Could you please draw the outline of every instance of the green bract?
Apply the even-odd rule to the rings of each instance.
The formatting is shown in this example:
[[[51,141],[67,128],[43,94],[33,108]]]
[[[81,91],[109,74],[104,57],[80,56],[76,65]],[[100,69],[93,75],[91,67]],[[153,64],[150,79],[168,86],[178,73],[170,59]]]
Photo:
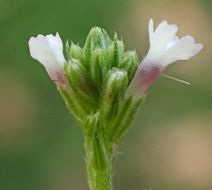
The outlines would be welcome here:
[[[67,61],[64,67],[65,76],[68,81],[68,85],[62,86],[58,84],[58,88],[65,101],[67,106],[78,121],[85,136],[85,144],[87,168],[89,180],[89,183],[91,190],[111,190],[112,188],[111,182],[112,178],[112,174],[111,170],[113,157],[115,153],[114,145],[120,143],[123,136],[129,127],[135,112],[145,97],[135,97],[130,93],[128,89],[138,66],[138,58],[135,51],[126,51],[123,43],[115,34],[113,40],[109,37],[105,30],[96,27],[91,29],[83,48],[73,43],[69,44],[68,42],[66,45]]]

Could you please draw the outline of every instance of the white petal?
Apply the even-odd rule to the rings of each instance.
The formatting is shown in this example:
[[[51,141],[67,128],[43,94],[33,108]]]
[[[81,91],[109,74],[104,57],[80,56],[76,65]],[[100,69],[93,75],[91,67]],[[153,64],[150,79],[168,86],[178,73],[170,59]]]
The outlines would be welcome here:
[[[170,41],[166,48],[166,52],[167,51],[172,47],[179,41],[179,37],[178,36],[174,36]]]
[[[57,60],[59,61],[57,62],[63,65],[65,60],[64,61],[63,48],[63,44],[61,39],[58,33],[57,32],[56,36],[51,35],[47,35],[46,38],[53,54],[55,55]]]
[[[161,22],[154,32],[154,24],[152,18],[149,22],[149,26],[148,28],[149,32],[150,48],[148,53],[139,66],[137,70],[134,78],[132,82],[132,86],[135,86],[143,95],[146,91],[160,75],[168,65],[178,60],[187,60],[195,55],[203,48],[203,44],[196,44],[192,36],[186,36],[180,39],[178,37],[176,34],[177,30],[177,25],[170,25],[165,21]],[[172,77],[168,77],[187,84],[189,83]]]
[[[31,37],[29,41],[29,47],[31,56],[35,59],[42,63],[48,72],[51,76],[51,78],[54,78],[54,73],[57,73],[62,72],[65,59],[63,53],[63,44],[61,39],[58,33],[54,36],[51,34],[46,36],[40,35],[39,35],[36,37]]]
[[[153,44],[150,44],[156,46],[159,50],[161,49],[165,50],[165,49],[169,43],[172,38],[173,40],[173,36],[174,38],[177,31],[177,26],[175,25],[171,25],[167,24],[167,21],[163,21],[163,22],[159,24],[159,25],[156,29],[154,33],[154,39]]]
[[[37,38],[33,37],[30,38],[29,43],[30,53],[32,57],[40,62],[46,67],[48,67],[52,65],[51,63],[54,62],[54,57],[53,57],[51,52],[47,41],[44,36],[38,35],[38,37]]]
[[[160,59],[160,60],[164,58],[165,52],[168,45],[173,38],[175,38],[175,35],[177,31],[177,26],[175,25],[170,25],[165,21],[161,22],[154,32],[153,31],[153,22],[154,21],[150,20],[149,25],[150,47],[150,49],[147,56],[151,58],[152,59]]]
[[[165,61],[166,65],[168,65],[178,60],[187,60],[189,59],[198,53],[203,47],[203,45],[201,44],[197,44],[192,36],[186,36],[182,38],[169,49],[166,54],[166,58]]]
[[[152,19],[150,19],[149,24],[149,33],[150,45],[152,42],[154,31],[154,23]]]

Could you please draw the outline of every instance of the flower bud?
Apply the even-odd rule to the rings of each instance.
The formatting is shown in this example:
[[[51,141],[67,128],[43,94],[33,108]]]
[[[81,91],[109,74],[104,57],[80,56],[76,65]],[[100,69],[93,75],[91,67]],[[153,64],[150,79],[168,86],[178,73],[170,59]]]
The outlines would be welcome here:
[[[112,68],[114,67],[118,67],[120,61],[122,56],[124,53],[125,49],[124,45],[122,41],[118,40],[117,34],[116,33],[114,37],[113,48],[113,52],[112,56],[113,55],[110,67]]]
[[[90,65],[90,69],[89,67],[90,73],[90,74],[92,81],[97,87],[101,87],[103,83],[104,77],[107,71],[107,65],[104,53],[105,52],[100,49],[97,49],[91,56]]]
[[[109,120],[117,115],[119,107],[120,106],[118,106],[124,95],[125,90],[127,86],[128,82],[127,72],[122,70],[114,69],[115,70],[111,70],[108,74],[106,83],[105,88],[105,90],[102,101],[101,108],[106,118]]]
[[[82,61],[83,56],[83,52],[82,48],[72,42],[70,47],[68,44],[66,48],[67,48],[68,57],[69,56],[71,58],[73,58],[77,60]]]
[[[87,37],[86,42],[84,48],[84,55],[85,61],[89,62],[90,58],[91,58],[91,54],[97,49],[105,49],[111,44],[111,40],[105,30],[102,29],[98,27],[93,27],[95,28],[92,28]]]
[[[105,96],[109,97],[118,96],[116,95],[120,94],[126,89],[128,82],[127,72],[123,70],[115,69],[110,71],[107,77],[107,81],[105,93]]]
[[[84,67],[78,60],[73,59],[71,60],[67,63],[65,65],[65,74],[69,81],[71,86],[73,87],[71,88],[76,88],[76,87],[78,88],[84,86],[86,82],[86,71]]]
[[[122,58],[121,62],[119,63],[119,67],[125,70],[126,72],[127,70],[129,81],[130,82],[134,75],[138,65],[138,57],[135,51],[129,51],[125,53]]]
[[[91,110],[96,108],[96,102],[95,100],[97,96],[97,94],[95,86],[92,84],[87,72],[85,69],[84,65],[81,64],[78,60],[72,59],[65,65],[65,73],[69,82],[71,87],[73,90],[72,94],[74,93],[82,107],[84,108],[85,112],[90,112]]]

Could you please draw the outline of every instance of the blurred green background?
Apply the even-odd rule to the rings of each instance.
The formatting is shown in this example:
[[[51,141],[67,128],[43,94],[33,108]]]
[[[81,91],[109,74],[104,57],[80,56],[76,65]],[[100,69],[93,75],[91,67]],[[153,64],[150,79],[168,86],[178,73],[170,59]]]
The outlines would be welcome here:
[[[189,62],[176,64],[169,68],[166,73],[192,82],[190,87],[162,77],[151,89],[147,101],[138,114],[134,123],[120,149],[119,157],[116,162],[114,177],[114,190],[212,190],[212,184],[212,62],[212,56],[211,52],[212,46],[212,0],[206,0],[71,0],[0,0],[0,190],[83,190],[88,189],[86,181],[83,145],[83,139],[79,129],[74,122],[73,118],[68,112],[52,81],[48,77],[44,68],[30,57],[27,43],[30,36],[59,32],[64,40],[70,39],[83,45],[86,36],[92,26],[100,26],[104,28],[111,34],[115,31],[122,37],[128,49],[137,49],[141,61],[148,49],[147,22],[152,17],[157,24],[164,19],[179,26],[179,35],[192,34],[198,42],[202,42],[205,47],[201,53]]]

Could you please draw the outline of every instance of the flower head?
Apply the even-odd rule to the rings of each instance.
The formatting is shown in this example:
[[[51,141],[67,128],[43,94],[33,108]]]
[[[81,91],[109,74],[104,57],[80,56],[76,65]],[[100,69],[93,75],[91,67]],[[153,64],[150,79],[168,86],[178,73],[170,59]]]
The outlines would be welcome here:
[[[37,60],[44,66],[48,73],[51,79],[62,84],[65,83],[64,71],[64,67],[65,59],[63,53],[63,44],[61,39],[58,33],[54,36],[52,34],[44,36],[43,35],[39,35],[36,37],[31,37],[29,41],[29,45],[30,53],[33,58]]]
[[[161,72],[169,65],[179,60],[188,60],[199,52],[203,47],[203,45],[196,43],[193,37],[188,35],[183,37],[179,39],[180,38],[176,35],[177,29],[178,29],[176,25],[170,25],[165,21],[161,22],[154,31],[154,26],[152,18],[149,22],[149,35],[150,47],[148,53],[139,66],[133,82],[133,84],[141,93],[145,93],[146,91],[151,85],[160,75]]]

